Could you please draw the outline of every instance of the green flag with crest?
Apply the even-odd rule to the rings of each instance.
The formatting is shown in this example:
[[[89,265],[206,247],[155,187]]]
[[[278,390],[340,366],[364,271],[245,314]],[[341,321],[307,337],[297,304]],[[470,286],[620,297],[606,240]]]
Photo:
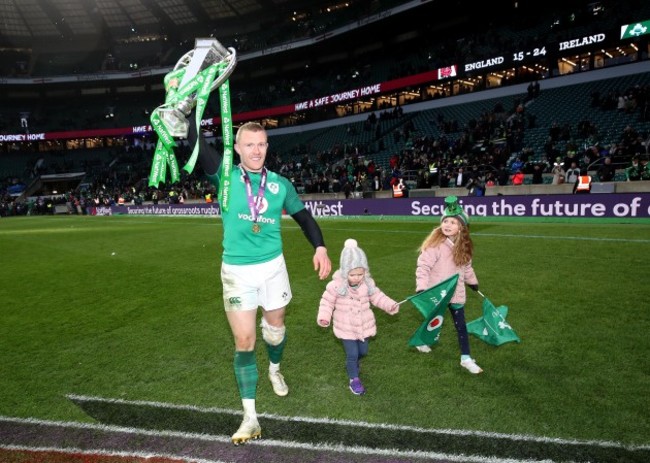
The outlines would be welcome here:
[[[508,307],[502,305],[496,308],[489,299],[484,297],[482,306],[483,312],[483,316],[467,324],[468,333],[472,334],[490,345],[498,346],[508,342],[520,342],[520,339],[510,325],[506,320],[508,313]]]
[[[424,318],[424,322],[422,324],[409,339],[409,346],[413,346],[426,345],[430,346],[438,342],[444,319],[444,314],[451,299],[454,293],[458,279],[458,274],[455,275],[444,281],[426,290],[409,297],[406,299],[411,301]]]

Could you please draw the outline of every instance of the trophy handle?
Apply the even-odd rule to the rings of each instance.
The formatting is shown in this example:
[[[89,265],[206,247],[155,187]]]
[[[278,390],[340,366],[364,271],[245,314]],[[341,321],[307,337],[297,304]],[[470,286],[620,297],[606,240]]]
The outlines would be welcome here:
[[[225,48],[216,40],[211,43],[211,46],[218,51],[217,55],[221,58],[219,61],[229,61],[226,67],[214,81],[211,87],[211,91],[213,91],[222,85],[232,73],[237,63],[237,55],[236,50],[232,47]],[[190,67],[195,54],[196,48],[184,54],[177,62],[173,69],[176,70],[185,67]],[[199,40],[208,40],[206,39],[197,39],[197,45]],[[201,70],[203,69],[197,69],[197,72]]]
[[[227,63],[211,84],[210,92],[220,87],[232,73],[237,63],[237,56],[235,48],[226,48],[213,38],[196,38],[195,48],[184,54],[176,63],[174,70],[186,68],[178,88],[181,88],[190,81],[200,72],[214,64]],[[187,137],[189,123],[186,119],[196,104],[197,96],[194,92],[172,105],[164,105],[158,108],[158,113],[169,133],[174,137]]]
[[[227,66],[213,83],[211,87],[211,92],[218,88],[227,80],[234,70],[236,66],[237,62],[237,56],[236,51],[232,46],[227,49],[230,53],[226,59],[228,62]]]

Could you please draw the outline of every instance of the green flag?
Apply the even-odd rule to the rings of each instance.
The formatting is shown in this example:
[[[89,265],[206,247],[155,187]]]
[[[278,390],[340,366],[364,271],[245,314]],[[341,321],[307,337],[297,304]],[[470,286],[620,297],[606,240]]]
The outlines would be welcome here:
[[[438,342],[444,318],[444,313],[454,293],[458,279],[458,274],[457,274],[444,281],[426,290],[407,298],[407,300],[410,300],[424,317],[424,321],[422,324],[411,337],[409,341],[409,346],[413,346],[426,345],[430,346]]]
[[[483,316],[471,322],[467,323],[467,331],[485,342],[492,345],[498,346],[508,342],[520,342],[520,339],[506,320],[508,312],[508,307],[503,305],[496,308],[488,298],[484,298],[483,303]]]

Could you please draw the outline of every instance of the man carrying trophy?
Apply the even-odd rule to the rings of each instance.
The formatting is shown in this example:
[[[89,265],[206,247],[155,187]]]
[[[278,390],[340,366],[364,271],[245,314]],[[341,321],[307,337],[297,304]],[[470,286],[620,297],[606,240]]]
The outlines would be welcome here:
[[[314,249],[312,264],[321,281],[326,279],[331,271],[331,264],[320,228],[288,179],[266,168],[265,163],[268,147],[268,138],[265,128],[256,122],[248,122],[239,127],[233,143],[227,83],[219,86],[220,94],[224,148],[223,156],[200,135],[200,117],[189,117],[188,141],[197,148],[198,160],[209,180],[219,188],[218,199],[223,221],[223,249],[221,271],[224,306],[235,344],[233,367],[243,407],[243,419],[239,428],[232,436],[232,442],[237,445],[262,436],[256,410],[256,394],[259,374],[255,351],[258,307],[262,308],[260,320],[261,332],[269,358],[268,376],[274,392],[279,396],[287,396],[289,389],[279,368],[287,340],[284,321],[286,307],[293,297],[283,253],[281,230],[283,210],[297,222]],[[232,152],[231,146],[239,156],[240,163],[231,174]]]

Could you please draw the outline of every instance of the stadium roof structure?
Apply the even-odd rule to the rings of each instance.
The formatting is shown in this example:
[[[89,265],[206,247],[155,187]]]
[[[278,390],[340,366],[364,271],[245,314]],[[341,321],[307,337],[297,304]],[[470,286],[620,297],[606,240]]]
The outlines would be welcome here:
[[[496,28],[500,24],[517,24],[522,26],[535,17],[539,21],[539,10],[531,12],[532,4],[513,0],[494,0],[490,3],[471,0],[452,0],[443,4],[436,0],[0,0],[0,76],[39,77],[72,74],[91,74],[96,72],[135,71],[172,66],[194,43],[196,37],[215,37],[226,47],[235,47],[242,62],[249,60],[249,66],[239,66],[238,76],[260,77],[282,71],[299,69],[311,64],[341,62],[343,66],[370,50],[397,48],[396,53],[401,54],[406,40],[414,43],[455,40],[467,34],[474,35]],[[562,0],[563,9],[584,5],[593,0]],[[551,12],[554,0],[544,9]]]
[[[69,42],[82,41],[91,38],[101,38],[105,43],[161,37],[166,37],[172,40],[198,36],[221,35],[235,36],[237,32],[248,33],[272,26],[274,21],[299,21],[308,15],[323,14],[344,9],[353,10],[358,14],[370,14],[409,2],[409,0],[0,0],[0,47],[27,47],[65,41]],[[455,0],[445,4],[441,15],[434,15],[437,21],[445,21],[449,16],[474,14],[483,21],[490,15],[504,16],[505,9],[522,8],[526,4],[509,0],[495,0],[488,5],[470,0]],[[562,0],[562,5],[585,4],[593,0]]]
[[[290,15],[295,8],[309,8],[326,4],[323,0],[318,1],[310,0],[1,0],[0,5],[0,41],[5,45],[10,44],[28,46],[36,42],[82,39],[89,37],[102,37],[109,40],[126,40],[137,35],[158,34],[176,34],[181,30],[203,33],[226,26],[242,28],[246,24],[259,27],[260,22],[271,18]],[[336,2],[329,1],[330,6]]]

